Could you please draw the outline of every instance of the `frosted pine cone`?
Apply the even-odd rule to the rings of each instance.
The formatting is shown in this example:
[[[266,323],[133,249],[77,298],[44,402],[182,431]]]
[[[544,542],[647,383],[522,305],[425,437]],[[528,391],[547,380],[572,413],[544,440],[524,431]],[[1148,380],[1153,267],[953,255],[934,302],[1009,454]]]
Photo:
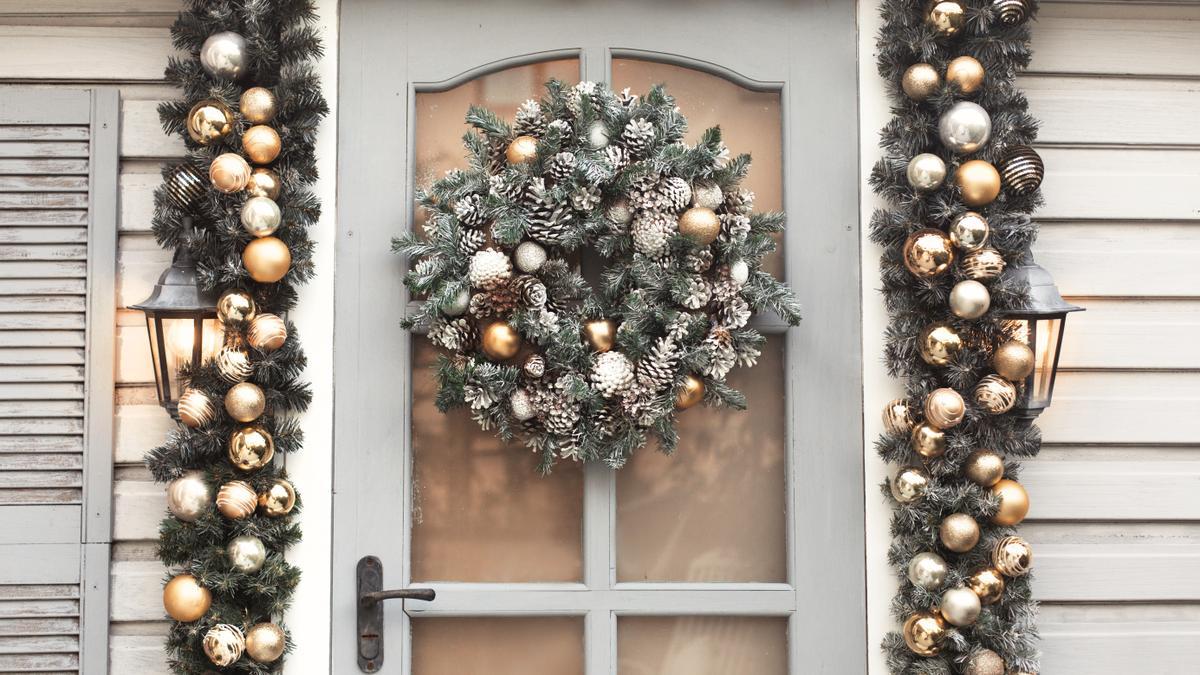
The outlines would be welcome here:
[[[645,255],[653,257],[660,257],[666,250],[669,239],[677,230],[678,225],[676,219],[671,215],[653,211],[640,213],[635,219],[631,230],[636,250]]]
[[[567,96],[566,103],[567,109],[572,117],[576,117],[582,112],[582,100],[584,96],[591,97],[597,92],[597,83],[590,81],[583,81],[573,86]]]
[[[755,197],[755,193],[751,191],[739,188],[725,195],[725,204],[726,208],[729,212],[749,216],[753,211]]]
[[[456,202],[453,207],[455,213],[461,223],[468,227],[479,227],[488,221],[482,209],[482,197],[476,194],[472,194],[464,197]]]
[[[708,304],[711,296],[711,290],[709,284],[700,275],[696,275],[689,278],[688,283],[688,293],[681,303],[685,307],[689,309],[699,309]]]
[[[683,210],[690,204],[692,197],[692,190],[687,181],[679,177],[672,176],[665,179],[658,185],[658,191],[664,204],[674,211],[678,212]]]
[[[572,152],[564,151],[556,154],[549,162],[549,172],[556,181],[561,183],[570,179],[575,169],[577,162],[576,156]]]
[[[600,392],[606,397],[611,397],[622,392],[632,385],[634,380],[633,365],[625,355],[619,352],[611,351],[599,354],[596,358],[590,378]]]
[[[470,352],[477,343],[478,335],[474,322],[463,318],[448,320],[439,317],[431,324],[428,334],[429,339],[435,344],[451,351],[462,353]]]
[[[724,379],[736,364],[736,354],[733,348],[730,334],[727,329],[720,327],[714,327],[702,343],[702,349],[709,354],[709,362],[702,374],[717,379]]]
[[[670,387],[674,380],[675,372],[679,357],[679,352],[675,339],[671,336],[665,336],[657,339],[651,350],[640,359],[636,369],[637,384],[651,396]]]
[[[486,292],[474,294],[469,301],[469,313],[476,318],[483,319],[492,316],[507,316],[519,303],[520,299],[518,294],[513,288],[513,284],[501,284]]]
[[[600,189],[595,187],[587,188],[580,187],[571,196],[572,205],[577,211],[586,212],[590,211],[600,204],[601,198],[601,193]]]
[[[621,139],[622,143],[633,155],[638,156],[645,154],[654,139],[655,133],[654,125],[645,119],[639,118],[630,121],[622,132]]]
[[[750,222],[749,217],[739,214],[729,213],[719,215],[722,225],[719,240],[723,243],[739,243],[744,242],[750,231]]]
[[[637,106],[639,101],[639,97],[631,93],[631,89],[627,87],[622,90],[617,96],[617,100],[619,105],[626,110],[631,110]]]
[[[517,171],[505,171],[505,173],[489,176],[489,194],[511,200],[515,200],[521,195],[524,190],[524,182],[523,175]]]
[[[748,303],[740,297],[735,297],[727,303],[722,304],[717,314],[720,325],[728,329],[738,329],[744,327],[749,321],[751,313]]]
[[[471,260],[468,273],[470,281],[474,287],[486,290],[494,288],[508,281],[512,275],[512,266],[508,256],[504,253],[491,248],[488,248],[475,253]]]
[[[574,217],[568,204],[554,204],[548,211],[538,215],[531,215],[529,219],[529,225],[526,232],[531,239],[545,245],[556,245],[562,242]]]
[[[530,99],[522,103],[515,114],[513,128],[513,132],[517,135],[526,135],[538,137],[542,136],[548,127],[538,100]]]
[[[534,397],[534,404],[538,411],[539,418],[549,433],[562,436],[569,436],[573,433],[580,417],[580,406],[568,393],[570,377],[563,375],[557,381],[537,390]]]
[[[523,275],[516,278],[510,286],[523,305],[527,307],[543,307],[547,300],[547,291],[545,285],[535,277],[530,275]]]
[[[543,377],[545,373],[545,360],[540,354],[533,354],[528,357],[524,364],[523,369],[525,375],[532,379],[539,379]]]
[[[458,250],[466,255],[472,256],[484,246],[487,240],[487,235],[483,230],[475,229],[460,229],[459,233]]]
[[[604,149],[603,154],[606,161],[614,172],[623,168],[629,164],[631,160],[629,152],[623,147],[616,145],[609,145]]]
[[[707,248],[702,248],[688,253],[684,261],[686,268],[698,273],[702,273],[710,269],[714,261],[714,257],[711,251]]]
[[[635,179],[629,189],[629,202],[632,207],[643,210],[656,210],[666,205],[659,190],[659,185],[661,178],[659,174],[645,174]]]

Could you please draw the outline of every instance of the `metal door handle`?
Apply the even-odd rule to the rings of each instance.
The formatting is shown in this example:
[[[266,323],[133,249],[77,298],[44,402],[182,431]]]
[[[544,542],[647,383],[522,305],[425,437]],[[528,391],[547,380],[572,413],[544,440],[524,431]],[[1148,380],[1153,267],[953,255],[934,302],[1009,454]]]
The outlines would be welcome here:
[[[382,666],[384,655],[384,619],[382,601],[392,599],[431,601],[437,596],[433,589],[419,588],[382,590],[383,571],[382,564],[377,556],[365,556],[357,563],[357,621],[358,663],[361,671],[369,673],[377,672]]]

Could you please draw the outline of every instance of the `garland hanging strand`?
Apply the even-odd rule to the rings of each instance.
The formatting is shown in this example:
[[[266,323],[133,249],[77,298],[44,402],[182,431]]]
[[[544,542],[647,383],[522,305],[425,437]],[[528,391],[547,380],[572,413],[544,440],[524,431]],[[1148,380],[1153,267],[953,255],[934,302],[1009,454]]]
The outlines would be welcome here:
[[[146,463],[157,481],[166,482],[170,515],[161,522],[158,554],[169,570],[163,605],[175,621],[165,642],[171,668],[176,673],[205,674],[217,666],[233,673],[279,672],[287,639],[281,620],[301,573],[284,559],[285,550],[300,539],[295,490],[271,457],[299,450],[303,439],[295,417],[309,406],[310,386],[300,379],[306,361],[294,327],[283,318],[297,301],[297,286],[311,278],[313,245],[306,230],[320,218],[320,203],[308,189],[317,176],[314,151],[317,127],[328,109],[312,64],[323,53],[311,0],[191,0],[172,27],[173,45],[186,55],[170,59],[165,78],[180,89],[183,98],[158,106],[164,131],[182,136],[188,148],[185,160],[163,170],[164,182],[155,193],[154,233],[161,246],[187,250],[196,262],[200,287],[221,295],[218,310],[223,335],[199,370],[183,372],[188,388],[179,401],[182,426],[146,456]]]
[[[1027,262],[1037,229],[1028,216],[1040,203],[1041,161],[1030,147],[1037,127],[1013,78],[1031,60],[1028,23],[1037,7],[1032,0],[976,0],[950,1],[882,0],[884,24],[878,39],[878,65],[893,101],[894,117],[882,131],[883,158],[875,165],[870,183],[893,207],[873,214],[870,238],[882,247],[882,286],[889,313],[885,357],[890,373],[906,380],[906,396],[884,407],[885,434],[877,441],[878,454],[895,468],[883,492],[895,502],[889,558],[901,583],[891,608],[902,629],[887,636],[883,643],[891,673],[939,675],[1037,673],[1036,612],[1028,573],[1033,550],[1012,529],[1024,516],[1029,499],[1018,483],[1018,458],[1035,455],[1041,446],[1038,429],[1020,424],[1008,412],[1021,394],[1019,384],[1032,366],[1032,353],[1000,312],[1024,306],[1028,289],[1004,270]]]

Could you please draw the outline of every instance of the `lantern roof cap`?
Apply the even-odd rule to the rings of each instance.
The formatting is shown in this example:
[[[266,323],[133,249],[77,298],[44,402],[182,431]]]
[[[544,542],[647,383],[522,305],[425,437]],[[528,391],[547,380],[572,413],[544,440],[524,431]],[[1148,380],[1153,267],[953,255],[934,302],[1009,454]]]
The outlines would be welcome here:
[[[202,290],[198,283],[195,263],[185,246],[180,246],[174,253],[172,263],[160,276],[149,297],[131,308],[147,312],[177,311],[182,312],[216,312],[216,293]]]
[[[1028,301],[1024,307],[1007,310],[1004,314],[1015,316],[1042,316],[1068,313],[1085,310],[1085,308],[1065,302],[1051,275],[1047,270],[1030,259],[1027,263],[1016,267],[1010,274],[1017,279],[1023,279],[1029,286]]]

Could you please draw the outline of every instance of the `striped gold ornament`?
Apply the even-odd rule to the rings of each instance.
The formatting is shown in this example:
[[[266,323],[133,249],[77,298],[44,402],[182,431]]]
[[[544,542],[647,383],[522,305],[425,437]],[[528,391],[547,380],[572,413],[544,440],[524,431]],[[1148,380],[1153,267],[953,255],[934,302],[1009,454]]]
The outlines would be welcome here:
[[[993,566],[1004,575],[1010,577],[1024,576],[1032,569],[1033,553],[1031,546],[1022,537],[1010,536],[1000,540],[993,549],[991,555]]]
[[[1031,193],[1039,188],[1044,178],[1045,170],[1043,161],[1038,153],[1031,147],[1023,145],[1012,148],[1006,152],[1000,163],[1001,172],[1004,183],[1014,192],[1022,195]]]
[[[980,380],[975,387],[973,393],[975,401],[986,413],[997,415],[1008,412],[1016,402],[1017,392],[1015,385],[996,374],[991,374]]]
[[[982,248],[966,254],[963,258],[961,264],[961,269],[968,278],[981,282],[996,279],[1003,271],[1007,263],[1001,254],[994,248]]]
[[[221,378],[231,384],[239,383],[248,379],[253,372],[253,366],[249,359],[249,355],[245,351],[232,346],[224,346],[218,354],[216,361],[218,372]]]
[[[993,0],[992,8],[996,13],[996,18],[1002,23],[1011,26],[1020,24],[1027,20],[1031,12],[1029,0]]]
[[[209,424],[215,417],[215,408],[210,397],[202,391],[189,388],[180,397],[177,409],[181,422],[191,428],[197,428]]]
[[[247,339],[251,346],[263,352],[271,352],[282,346],[288,337],[286,322],[275,314],[264,313],[255,318],[251,323],[248,333]]]
[[[232,520],[239,520],[250,516],[257,506],[258,495],[250,484],[244,481],[232,481],[222,485],[218,492],[216,500],[217,507],[221,514]]]
[[[167,195],[177,206],[183,209],[188,209],[206,193],[209,183],[199,169],[189,163],[180,163],[171,170],[164,184]]]

